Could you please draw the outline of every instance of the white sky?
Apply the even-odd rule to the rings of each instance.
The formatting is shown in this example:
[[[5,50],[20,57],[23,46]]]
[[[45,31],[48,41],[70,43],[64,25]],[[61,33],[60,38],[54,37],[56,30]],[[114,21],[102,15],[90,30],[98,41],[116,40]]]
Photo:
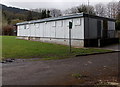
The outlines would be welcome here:
[[[27,9],[40,8],[56,8],[64,10],[65,9],[80,5],[81,4],[87,4],[88,0],[2,0],[1,3],[5,5],[10,6],[21,8]],[[90,4],[93,5],[97,3],[107,3],[113,1],[120,1],[118,0],[89,0]]]

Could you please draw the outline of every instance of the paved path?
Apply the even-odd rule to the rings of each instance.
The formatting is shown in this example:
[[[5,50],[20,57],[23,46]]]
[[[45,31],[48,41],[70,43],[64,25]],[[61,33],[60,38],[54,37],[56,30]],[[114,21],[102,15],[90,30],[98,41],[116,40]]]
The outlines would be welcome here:
[[[20,62],[15,62],[11,63],[3,64],[3,85],[62,85],[60,84],[64,85],[68,84],[70,85],[90,83],[97,81],[106,80],[113,81],[117,80],[118,70],[118,52],[116,53],[101,54],[97,55],[83,56],[73,58],[57,60],[39,61]],[[82,75],[86,76],[87,77],[79,80],[73,77],[72,74],[77,74],[75,73],[79,73]]]
[[[120,51],[120,44],[113,44],[115,45],[111,45],[103,47],[101,48],[105,49],[109,49],[117,51]]]

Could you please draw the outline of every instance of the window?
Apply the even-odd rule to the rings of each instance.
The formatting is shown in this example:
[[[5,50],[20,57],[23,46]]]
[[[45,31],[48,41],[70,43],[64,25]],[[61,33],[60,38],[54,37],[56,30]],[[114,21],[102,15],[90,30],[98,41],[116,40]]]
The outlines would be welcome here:
[[[53,22],[52,26],[55,27],[56,27],[56,22]]]
[[[74,25],[76,26],[80,26],[81,24],[81,19],[74,19]]]

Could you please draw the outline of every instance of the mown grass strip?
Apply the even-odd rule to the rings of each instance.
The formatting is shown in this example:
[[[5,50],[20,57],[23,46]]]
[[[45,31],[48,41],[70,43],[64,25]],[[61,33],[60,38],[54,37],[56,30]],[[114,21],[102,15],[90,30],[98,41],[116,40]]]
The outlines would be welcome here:
[[[15,58],[13,59],[20,58],[26,58],[24,59],[31,58],[43,58],[45,59],[46,57],[46,60],[55,59],[60,59],[72,57],[76,55],[88,54],[95,53],[104,52],[108,52],[112,50],[99,49],[89,48],[85,49],[87,48],[72,48],[72,52],[70,55],[69,50],[69,46],[60,45],[56,44],[46,43],[34,41],[22,40],[18,39],[17,40],[15,36],[2,36],[2,48],[1,47],[0,49],[2,49],[2,56],[3,59],[10,58]]]

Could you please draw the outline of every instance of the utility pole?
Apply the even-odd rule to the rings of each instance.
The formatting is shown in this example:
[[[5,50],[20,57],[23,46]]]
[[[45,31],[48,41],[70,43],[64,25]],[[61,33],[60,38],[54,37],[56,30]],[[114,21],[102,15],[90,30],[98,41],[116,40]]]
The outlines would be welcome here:
[[[70,54],[72,52],[71,49],[71,35],[72,23],[73,22],[69,21],[69,46]]]
[[[88,1],[88,6],[87,10],[88,18],[88,38],[89,36],[89,0]]]
[[[88,9],[87,13],[89,14],[89,0],[88,1]]]

